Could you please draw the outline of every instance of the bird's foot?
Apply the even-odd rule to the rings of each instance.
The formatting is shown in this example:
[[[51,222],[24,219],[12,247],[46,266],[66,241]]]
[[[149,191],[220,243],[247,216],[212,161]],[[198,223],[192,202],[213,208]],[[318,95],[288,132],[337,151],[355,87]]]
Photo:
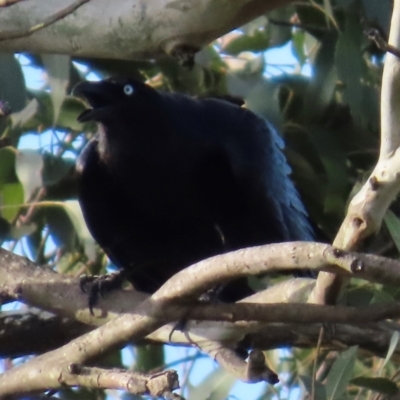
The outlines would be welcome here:
[[[102,298],[104,294],[113,290],[118,289],[122,286],[122,284],[125,279],[125,274],[123,270],[112,273],[98,276],[94,276],[82,275],[80,278],[80,287],[83,292],[88,294],[88,305],[91,315],[94,315],[93,308],[96,304],[99,298]]]
[[[220,291],[221,287],[222,286],[216,286],[199,296],[198,301],[201,303],[209,303],[213,304],[220,303],[220,300],[218,299],[218,295]],[[171,338],[174,332],[177,331],[184,332],[188,321],[186,317],[184,317],[176,323],[173,327],[169,335],[169,341],[171,341]]]
[[[199,296],[198,300],[202,303],[209,303],[213,304],[220,303],[219,295],[224,287],[223,285],[217,285],[206,292]]]

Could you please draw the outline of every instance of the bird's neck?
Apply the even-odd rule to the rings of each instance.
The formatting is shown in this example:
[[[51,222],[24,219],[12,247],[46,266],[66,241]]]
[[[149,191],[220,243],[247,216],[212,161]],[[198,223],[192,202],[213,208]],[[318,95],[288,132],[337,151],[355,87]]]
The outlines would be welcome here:
[[[98,136],[99,140],[98,151],[100,159],[112,168],[114,163],[127,162],[134,164],[135,160],[146,163],[150,153],[152,160],[162,160],[169,145],[171,134],[169,130],[169,124],[160,124],[160,119],[155,116],[151,118],[138,115],[133,115],[130,120],[126,121],[119,119],[117,125],[111,124],[99,124]]]

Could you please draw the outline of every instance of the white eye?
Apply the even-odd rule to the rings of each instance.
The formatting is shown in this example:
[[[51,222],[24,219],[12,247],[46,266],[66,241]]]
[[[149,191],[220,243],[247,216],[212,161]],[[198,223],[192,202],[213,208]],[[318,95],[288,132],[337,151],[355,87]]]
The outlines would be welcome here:
[[[124,93],[128,96],[132,95],[134,93],[134,89],[131,85],[127,84],[128,85],[125,85],[123,89]]]

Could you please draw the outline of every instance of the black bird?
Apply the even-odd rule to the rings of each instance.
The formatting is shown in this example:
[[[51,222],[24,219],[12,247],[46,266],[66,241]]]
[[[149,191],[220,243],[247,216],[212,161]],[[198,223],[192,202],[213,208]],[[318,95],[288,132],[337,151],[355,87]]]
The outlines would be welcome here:
[[[85,111],[77,118],[81,122],[93,120],[99,123],[98,135],[87,144],[77,162],[79,178],[79,201],[89,230],[114,264],[123,269],[127,278],[137,290],[152,293],[175,273],[196,262],[214,255],[251,246],[293,240],[311,240],[313,235],[304,207],[293,184],[288,176],[290,169],[282,152],[283,142],[274,129],[267,121],[232,101],[212,98],[198,99],[181,94],[160,92],[141,82],[133,79],[112,78],[98,82],[82,82],[75,89],[73,94],[85,96],[92,108]],[[219,298],[232,302],[250,293],[241,283],[226,285]]]

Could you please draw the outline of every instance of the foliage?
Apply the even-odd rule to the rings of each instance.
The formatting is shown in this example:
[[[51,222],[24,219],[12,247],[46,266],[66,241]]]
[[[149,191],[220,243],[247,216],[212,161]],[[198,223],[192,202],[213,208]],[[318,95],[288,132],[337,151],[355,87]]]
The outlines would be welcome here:
[[[270,119],[282,134],[287,144],[286,153],[293,170],[293,176],[315,225],[319,226],[327,238],[333,239],[344,215],[347,203],[377,159],[379,140],[379,100],[383,55],[364,35],[363,30],[369,26],[377,26],[387,33],[391,5],[389,0],[380,0],[378,8],[376,0],[323,0],[298,3],[272,12],[221,38],[200,52],[193,70],[186,70],[170,57],[156,61],[78,60],[56,55],[29,55],[30,66],[44,69],[45,85],[39,91],[26,87],[18,56],[0,55],[0,98],[8,102],[13,112],[0,120],[1,135],[11,137],[13,147],[0,149],[0,237],[8,248],[17,246],[36,262],[53,266],[59,272],[72,274],[105,272],[106,257],[89,236],[76,202],[74,160],[95,130],[94,124],[77,124],[76,117],[86,107],[81,100],[70,95],[72,87],[91,72],[101,77],[118,74],[137,76],[160,89],[184,92],[199,96],[215,96],[230,94],[244,98],[248,107]],[[305,399],[312,391],[317,399],[372,398],[378,394],[397,394],[395,364],[390,360],[395,344],[384,361],[351,348],[340,354],[333,354],[326,350],[296,350],[292,352],[270,351],[267,355],[272,367],[287,378],[275,388],[265,388],[263,398],[279,398],[292,391]],[[234,382],[221,371],[214,371],[194,389],[188,381],[183,388],[185,393],[196,399],[210,398],[222,399],[227,397]],[[369,243],[369,250],[394,257],[398,257],[399,235],[398,205],[394,204],[381,233]],[[380,297],[396,299],[399,295],[397,290],[356,283],[349,290],[349,303],[366,305]],[[157,354],[139,350],[132,367],[151,369],[163,363],[159,349]],[[296,60],[295,65],[289,67],[270,57],[270,49],[287,44]],[[42,136],[50,139],[37,150],[16,150],[25,136],[34,134],[40,142]],[[62,394],[63,398],[99,398],[98,393],[68,390]],[[123,365],[118,352],[113,357],[114,365]],[[189,370],[197,361],[196,357],[184,363]],[[317,382],[312,382],[314,363],[317,367]],[[300,73],[309,68],[312,76]],[[49,245],[50,237],[56,246]]]

